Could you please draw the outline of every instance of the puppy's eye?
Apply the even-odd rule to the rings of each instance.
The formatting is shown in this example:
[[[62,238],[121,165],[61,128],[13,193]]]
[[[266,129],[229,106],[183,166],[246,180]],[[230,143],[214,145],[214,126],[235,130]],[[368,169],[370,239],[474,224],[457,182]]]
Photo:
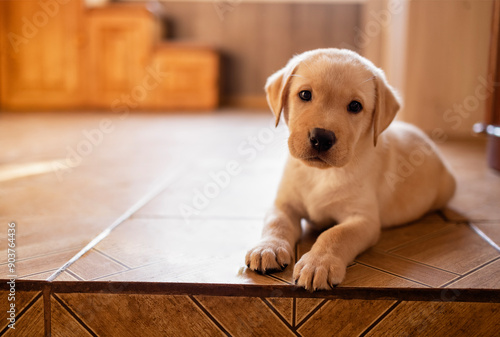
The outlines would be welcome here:
[[[361,103],[357,101],[351,101],[348,106],[347,109],[349,112],[354,113],[359,113],[363,108]]]
[[[304,91],[299,92],[299,98],[304,101],[310,101],[312,97],[312,95],[311,91],[307,90],[302,90]]]

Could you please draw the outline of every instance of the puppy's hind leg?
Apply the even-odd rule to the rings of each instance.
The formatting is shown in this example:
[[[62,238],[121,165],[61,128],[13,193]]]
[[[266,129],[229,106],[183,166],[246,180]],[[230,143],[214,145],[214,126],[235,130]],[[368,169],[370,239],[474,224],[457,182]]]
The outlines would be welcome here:
[[[456,190],[456,180],[454,176],[448,168],[444,167],[440,181],[437,194],[436,200],[433,206],[435,210],[444,208],[449,201],[453,196]]]
[[[252,249],[247,252],[245,261],[247,266],[252,270],[264,273],[278,270],[282,270],[293,261],[294,247],[301,234],[300,217],[290,209],[285,207],[280,208],[275,207],[269,214],[265,221],[261,239],[259,243]]]

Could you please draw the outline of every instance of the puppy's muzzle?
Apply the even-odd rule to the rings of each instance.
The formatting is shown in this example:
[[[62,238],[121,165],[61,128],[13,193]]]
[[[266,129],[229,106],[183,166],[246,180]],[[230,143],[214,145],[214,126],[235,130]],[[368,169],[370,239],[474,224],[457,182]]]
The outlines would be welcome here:
[[[309,137],[310,143],[313,149],[317,150],[319,153],[328,151],[336,142],[336,137],[334,132],[325,129],[319,128],[315,128],[310,132]]]

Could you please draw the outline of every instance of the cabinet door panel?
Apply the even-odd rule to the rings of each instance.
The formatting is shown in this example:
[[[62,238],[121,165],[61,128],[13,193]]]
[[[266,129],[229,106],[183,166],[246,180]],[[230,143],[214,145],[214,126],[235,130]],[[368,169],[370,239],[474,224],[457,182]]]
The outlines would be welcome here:
[[[2,107],[9,109],[43,109],[72,108],[80,106],[84,99],[84,94],[82,90],[82,60],[81,53],[82,5],[80,0],[54,1],[8,0],[3,2],[2,13],[2,24],[1,87]]]
[[[135,87],[141,84],[146,74],[146,70],[153,47],[155,32],[155,21],[143,6],[121,5],[106,7],[88,11],[89,47],[90,78],[88,83],[89,101],[93,107],[110,109],[115,101],[122,100],[133,91]]]
[[[216,52],[210,49],[196,48],[186,48],[171,46],[172,47],[159,48],[154,58],[154,68],[161,71],[162,76],[150,99],[144,103],[157,108],[172,109],[213,109],[217,107],[219,96],[218,88],[219,74],[219,58]]]

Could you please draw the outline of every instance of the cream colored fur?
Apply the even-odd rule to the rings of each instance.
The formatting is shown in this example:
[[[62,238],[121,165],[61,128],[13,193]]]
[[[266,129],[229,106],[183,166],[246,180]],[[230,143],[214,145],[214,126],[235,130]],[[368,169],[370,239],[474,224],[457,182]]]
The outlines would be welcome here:
[[[290,132],[288,144],[290,153],[273,208],[266,219],[261,241],[246,254],[246,262],[250,269],[264,273],[283,269],[293,262],[294,248],[302,233],[301,219],[306,219],[309,225],[322,230],[311,250],[295,264],[293,276],[297,284],[309,290],[328,289],[342,282],[348,265],[356,256],[376,243],[382,228],[407,223],[419,218],[429,211],[444,207],[455,191],[455,180],[433,142],[420,129],[405,123],[392,121],[400,107],[399,98],[387,82],[383,72],[366,59],[351,51],[336,49],[318,49],[294,56],[285,67],[269,77],[266,86],[268,102],[279,123],[282,113]],[[335,132],[336,141],[332,148],[320,154],[312,148],[309,136],[312,128],[321,128]],[[361,112],[354,114],[346,110],[352,100],[359,101],[363,107]],[[313,94],[310,101],[302,101],[298,95],[301,90],[308,90]]]

